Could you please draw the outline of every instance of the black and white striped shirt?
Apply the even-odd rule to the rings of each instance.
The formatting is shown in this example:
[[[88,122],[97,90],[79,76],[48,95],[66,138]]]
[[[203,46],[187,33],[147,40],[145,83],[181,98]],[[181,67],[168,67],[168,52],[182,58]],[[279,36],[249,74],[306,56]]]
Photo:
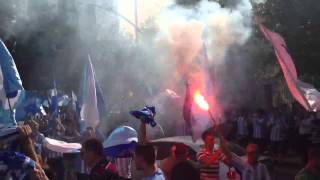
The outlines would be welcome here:
[[[200,179],[203,180],[218,180],[219,178],[219,161],[222,161],[226,159],[225,155],[218,151],[219,150],[215,150],[212,152],[207,151],[205,148],[200,151],[199,151],[197,155],[197,159],[200,163]],[[220,153],[219,157],[218,157],[217,161],[209,165],[202,164],[201,161],[202,161],[207,158],[212,158],[216,153]]]

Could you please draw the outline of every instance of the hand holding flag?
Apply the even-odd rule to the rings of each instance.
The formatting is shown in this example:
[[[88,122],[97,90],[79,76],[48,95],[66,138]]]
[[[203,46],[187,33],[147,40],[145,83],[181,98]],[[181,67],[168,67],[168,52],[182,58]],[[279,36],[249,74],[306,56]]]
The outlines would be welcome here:
[[[158,124],[156,123],[154,118],[156,114],[155,107],[153,106],[148,106],[144,107],[142,110],[138,110],[132,111],[129,113],[136,118],[141,120],[142,122],[146,124],[150,124],[153,128],[154,127]]]

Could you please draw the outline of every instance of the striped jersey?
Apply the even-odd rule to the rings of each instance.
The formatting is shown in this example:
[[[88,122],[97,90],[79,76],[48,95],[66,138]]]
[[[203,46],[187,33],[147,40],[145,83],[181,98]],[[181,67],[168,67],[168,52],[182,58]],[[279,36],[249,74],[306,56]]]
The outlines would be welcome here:
[[[63,153],[53,151],[48,148],[47,149],[46,143],[47,142],[43,141],[42,149],[41,149],[43,156],[49,159],[54,159],[63,157]]]
[[[248,125],[246,119],[243,117],[239,117],[236,119],[237,127],[237,135],[243,136],[247,136],[248,134]]]
[[[271,118],[269,124],[271,126],[270,139],[271,141],[275,142],[282,141],[284,137],[284,132],[287,126],[284,118]]]
[[[43,144],[45,140],[45,136],[41,133],[37,132],[39,133],[33,134],[32,139],[33,139],[36,153],[40,155],[43,155],[43,151],[42,153],[43,148]]]
[[[264,128],[267,128],[265,127],[264,126],[264,119],[262,118],[256,118],[258,119],[253,119],[253,138],[260,139],[264,138]]]
[[[244,180],[271,180],[267,167],[263,164],[262,163],[258,163],[254,168],[245,161],[239,157],[233,154],[232,157],[231,161],[231,165],[235,167],[241,174],[241,179]]]
[[[204,148],[205,149],[200,150],[197,155],[197,159],[200,163],[200,179],[203,180],[218,180],[219,178],[219,162],[225,160],[226,158],[224,154],[223,154],[218,150],[213,150],[213,152],[210,152]],[[209,159],[216,155],[216,153],[220,153],[219,157],[218,157],[217,161],[216,161],[209,165],[206,165],[200,162],[207,158]]]
[[[120,177],[130,179],[131,177],[131,167],[132,157],[126,157],[124,158],[116,158],[115,161],[114,161],[118,171],[118,173]]]

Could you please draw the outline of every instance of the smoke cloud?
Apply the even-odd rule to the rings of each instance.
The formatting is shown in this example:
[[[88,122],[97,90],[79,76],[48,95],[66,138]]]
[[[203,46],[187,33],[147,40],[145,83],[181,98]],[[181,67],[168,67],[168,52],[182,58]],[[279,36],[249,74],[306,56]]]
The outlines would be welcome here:
[[[247,87],[245,69],[247,65],[244,50],[252,31],[251,25],[252,15],[250,0],[240,0],[232,6],[223,7],[217,2],[203,0],[193,6],[182,6],[170,0],[146,0],[138,5],[139,27],[138,41],[135,43],[133,34],[134,13],[133,6],[128,6],[123,0],[115,1],[94,0],[89,2],[82,0],[59,0],[55,1],[37,0],[21,0],[22,4],[14,8],[20,19],[14,26],[14,34],[21,39],[26,40],[42,28],[46,36],[38,40],[39,44],[34,45],[38,52],[42,52],[43,63],[49,66],[54,58],[57,64],[67,64],[67,66],[59,65],[54,68],[61,85],[80,81],[81,70],[88,53],[91,55],[98,80],[103,90],[108,106],[109,115],[102,122],[100,128],[105,133],[118,126],[124,124],[137,127],[138,122],[128,115],[129,110],[142,108],[146,104],[155,105],[158,111],[157,120],[164,128],[166,135],[175,135],[183,133],[182,105],[184,100],[185,84],[187,80],[196,88],[204,91],[208,82],[212,84],[213,88],[209,96],[213,98],[209,101],[214,108],[219,110],[219,117],[228,108],[235,104],[235,99],[242,100],[239,96],[239,88],[243,90]],[[204,48],[205,44],[208,60],[205,69],[199,60],[199,54]],[[173,97],[166,89],[176,92],[178,96]],[[58,31],[56,27],[62,27],[61,23],[66,31]],[[160,131],[154,130],[152,135],[157,136]],[[77,86],[73,86],[72,90],[77,91]],[[207,123],[203,123],[203,127],[207,127]],[[47,53],[53,48],[54,52]],[[211,77],[210,81],[205,77]]]
[[[171,73],[173,78],[167,80],[176,82],[172,83],[177,85],[175,89],[179,89],[182,94],[181,81],[187,80],[191,83],[193,90],[199,90],[205,93],[206,89],[211,85],[211,92],[207,92],[206,96],[211,106],[211,111],[216,119],[223,119],[223,111],[228,108],[235,97],[231,98],[229,97],[239,95],[238,88],[234,86],[228,87],[229,83],[227,80],[232,77],[228,75],[229,73],[225,67],[229,60],[234,57],[230,56],[230,51],[234,51],[245,44],[251,35],[251,15],[251,5],[249,0],[244,0],[239,2],[230,8],[224,8],[216,2],[202,1],[193,8],[187,8],[172,4],[161,12],[155,21],[159,30],[158,37],[158,42],[164,43],[168,50],[168,58],[177,69]],[[199,121],[197,130],[199,133],[212,124],[209,115],[205,112],[199,112],[199,110],[195,113],[198,114],[197,119]],[[205,47],[208,54],[202,56],[208,56],[206,67],[204,67],[202,61],[206,60],[199,58],[199,54],[202,53]],[[243,65],[234,68],[241,72],[246,63],[244,59],[237,58]],[[237,56],[243,56],[239,50]],[[205,78],[210,77],[209,81]]]

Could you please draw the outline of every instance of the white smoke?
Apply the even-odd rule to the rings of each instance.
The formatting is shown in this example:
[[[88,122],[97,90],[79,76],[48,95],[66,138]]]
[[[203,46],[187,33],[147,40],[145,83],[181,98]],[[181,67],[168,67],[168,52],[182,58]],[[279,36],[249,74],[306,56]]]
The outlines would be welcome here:
[[[267,0],[252,0],[253,3],[259,4],[263,4],[267,2]]]
[[[160,31],[160,36],[167,38],[168,42],[172,44],[184,44],[197,53],[202,45],[202,42],[205,42],[209,48],[210,60],[214,63],[223,63],[224,58],[228,48],[234,45],[242,45],[247,41],[251,34],[251,17],[252,15],[251,10],[252,6],[249,0],[241,0],[233,9],[226,8],[222,8],[219,3],[203,0],[194,8],[186,8],[176,5],[170,6],[163,10],[157,18],[156,22]],[[191,57],[187,57],[186,60],[195,58],[196,54],[190,52]]]
[[[194,60],[205,42],[209,58],[209,70],[219,69],[224,70],[219,67],[226,64],[228,52],[233,46],[243,46],[251,35],[251,22],[252,16],[250,0],[241,0],[231,7],[223,7],[217,2],[202,0],[194,6],[183,7],[171,0],[139,0],[138,8],[139,24],[142,33],[139,34],[139,43],[135,43],[129,38],[123,37],[122,33],[118,33],[119,29],[115,28],[120,22],[120,30],[126,24],[125,29],[134,27],[116,14],[118,9],[120,14],[134,23],[134,7],[128,5],[128,0],[109,1],[101,0],[88,1],[84,0],[42,0],[29,0],[28,6],[35,5],[48,4],[50,12],[48,24],[52,24],[50,16],[55,17],[56,11],[61,14],[66,13],[64,17],[68,18],[71,26],[75,26],[83,43],[91,43],[90,50],[97,75],[109,105],[109,110],[118,110],[126,114],[129,110],[141,108],[146,104],[154,103],[161,112],[157,118],[166,130],[174,125],[172,121],[182,122],[181,105],[184,98],[178,98],[166,103],[166,99],[172,99],[163,93],[167,89],[171,89],[182,97],[185,91],[184,84],[185,78],[190,76],[198,79],[202,79],[202,69]],[[71,52],[68,48],[62,48],[56,58],[76,64],[81,64],[78,58],[82,52],[87,56],[87,46],[78,46],[77,42],[71,42],[70,46],[75,50]],[[31,23],[25,20],[29,26],[35,26],[31,28],[20,27],[17,31],[22,38],[40,28],[34,24],[41,24],[47,11],[40,12],[34,11],[25,11],[25,17],[31,18],[35,16]],[[119,125],[120,121],[109,121],[105,124],[109,129]],[[72,74],[83,66],[73,66],[77,68],[70,68],[62,72]],[[58,8],[61,2],[67,4],[69,9]],[[37,46],[41,52],[44,46]],[[73,16],[76,11],[79,15]],[[26,5],[21,9],[27,9]],[[58,39],[62,33],[58,33]],[[59,21],[54,18],[54,22]],[[222,91],[220,87],[217,91]],[[64,40],[61,44],[65,44]]]
[[[221,70],[225,65],[227,60],[226,56],[229,50],[235,46],[241,46],[245,44],[251,35],[252,6],[249,0],[240,0],[235,6],[228,8],[223,8],[219,3],[203,0],[194,7],[185,7],[170,3],[163,9],[159,15],[155,17],[155,23],[158,29],[157,42],[166,47],[167,61],[163,61],[159,65],[169,64],[175,67],[175,72],[166,71],[164,72],[171,74],[171,78],[164,79],[172,84],[175,84],[180,93],[184,94],[184,88],[181,88],[181,82],[186,78],[190,80],[193,85],[193,88],[204,89],[207,82],[204,78],[204,74],[213,72],[214,77],[219,75],[214,73],[214,69],[220,69],[220,77],[228,72]],[[207,72],[195,61],[205,42],[207,48],[209,61],[208,67],[209,72]],[[222,95],[218,92],[223,92],[228,86],[224,85],[225,78],[215,77],[215,88],[211,95],[216,96]],[[199,125],[197,131],[201,133],[206,128],[212,123],[207,114],[199,118]],[[214,107],[217,112],[213,112],[215,117],[221,117],[221,112],[229,102],[223,103],[214,103]],[[161,95],[155,97],[159,102]],[[217,98],[209,101],[218,102]],[[163,121],[159,123],[171,125]],[[161,104],[165,103],[161,103],[157,105],[164,109]],[[240,66],[238,71],[243,71]],[[232,92],[237,90],[228,90]]]

